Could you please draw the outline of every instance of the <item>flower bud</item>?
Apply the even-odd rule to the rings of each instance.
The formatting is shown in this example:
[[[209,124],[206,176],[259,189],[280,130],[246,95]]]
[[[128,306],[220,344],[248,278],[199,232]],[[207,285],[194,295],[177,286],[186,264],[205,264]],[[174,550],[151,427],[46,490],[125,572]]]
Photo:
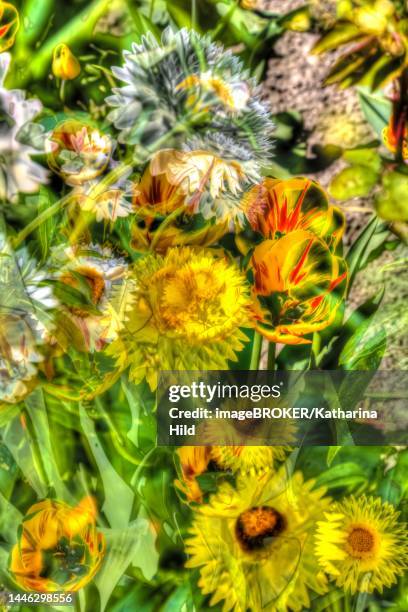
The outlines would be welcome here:
[[[65,80],[71,80],[76,78],[80,72],[80,64],[67,45],[62,43],[55,47],[53,55],[52,70],[55,77]]]

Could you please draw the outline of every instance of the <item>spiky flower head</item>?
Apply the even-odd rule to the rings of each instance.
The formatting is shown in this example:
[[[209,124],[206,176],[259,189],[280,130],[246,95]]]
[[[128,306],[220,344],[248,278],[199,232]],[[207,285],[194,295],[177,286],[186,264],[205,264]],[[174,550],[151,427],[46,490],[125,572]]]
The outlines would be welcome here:
[[[106,101],[113,109],[108,117],[120,132],[119,139],[123,143],[149,146],[170,133],[174,135],[173,141],[166,140],[170,146],[178,146],[193,136],[201,139],[200,149],[210,150],[215,134],[222,133],[234,143],[231,155],[237,155],[238,160],[269,157],[271,153],[271,136],[273,127],[267,107],[261,100],[255,83],[238,58],[218,44],[212,42],[209,36],[202,36],[194,31],[185,29],[175,32],[170,28],[166,28],[159,42],[151,32],[143,37],[141,44],[132,44],[132,51],[124,51],[124,66],[112,68],[115,77],[124,82],[125,86],[113,89],[113,95],[108,97]]]
[[[226,369],[229,360],[236,360],[236,353],[242,349],[243,343],[247,338],[240,328],[249,326],[249,314],[248,309],[250,301],[246,280],[235,264],[209,250],[195,251],[187,247],[169,249],[165,255],[149,254],[134,265],[132,276],[136,286],[133,304],[119,339],[109,347],[108,353],[114,355],[122,367],[130,366],[130,379],[139,381],[146,377],[151,387],[156,388],[158,370],[193,370]]]
[[[323,511],[329,508],[330,499],[324,497],[324,489],[314,487],[313,481],[304,481],[301,471],[288,476],[284,467],[276,473],[265,473],[256,478],[248,475],[238,477],[236,489],[226,482],[221,484],[216,494],[211,497],[210,503],[197,506],[191,531],[191,535],[186,544],[186,550],[189,556],[187,568],[200,568],[199,585],[203,594],[211,594],[210,605],[214,605],[224,600],[223,610],[238,612],[245,610],[276,610],[280,611],[310,609],[310,589],[322,594],[326,589],[326,581],[324,576],[316,571],[317,560],[314,552],[312,535],[315,523]]]
[[[337,585],[352,593],[378,591],[382,594],[383,588],[392,586],[408,567],[408,533],[407,526],[399,521],[399,514],[390,503],[384,502],[379,498],[363,496],[359,497],[351,497],[337,503],[330,512],[325,513],[324,520],[319,522],[316,537],[316,552],[321,568],[335,580]]]

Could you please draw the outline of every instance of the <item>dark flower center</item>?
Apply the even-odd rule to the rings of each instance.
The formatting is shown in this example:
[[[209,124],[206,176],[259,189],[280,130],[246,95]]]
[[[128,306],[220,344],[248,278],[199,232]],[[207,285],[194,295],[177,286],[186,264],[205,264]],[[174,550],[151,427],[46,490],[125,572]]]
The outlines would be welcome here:
[[[350,533],[347,540],[348,548],[349,552],[352,556],[357,558],[361,558],[365,556],[373,550],[375,542],[373,534],[367,529],[363,527],[354,527]]]
[[[61,538],[56,548],[48,550],[42,551],[42,564],[41,577],[52,580],[58,584],[63,585],[74,577],[79,577],[87,573],[87,568],[85,559],[86,553],[85,547],[83,543],[68,540],[67,538]]]
[[[247,551],[253,551],[260,550],[266,547],[270,539],[279,535],[285,528],[285,521],[283,516],[273,508],[268,506],[259,506],[251,508],[240,514],[236,522],[235,531],[238,539],[242,548]]]

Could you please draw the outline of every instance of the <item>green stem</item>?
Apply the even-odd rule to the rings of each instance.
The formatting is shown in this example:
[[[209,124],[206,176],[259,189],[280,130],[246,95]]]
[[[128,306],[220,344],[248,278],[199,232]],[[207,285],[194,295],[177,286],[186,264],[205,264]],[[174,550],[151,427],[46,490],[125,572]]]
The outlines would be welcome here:
[[[270,342],[268,348],[268,353],[267,368],[270,372],[275,370],[276,362],[276,343]]]
[[[259,332],[255,332],[253,342],[252,351],[249,369],[252,370],[259,370],[259,365],[261,353],[263,336]]]
[[[42,223],[55,214],[64,207],[69,204],[72,199],[72,194],[68,194],[48,208],[44,210],[41,214],[32,221],[18,233],[12,241],[13,247],[16,248],[22,243],[29,234],[39,227]]]
[[[186,209],[184,204],[177,208],[165,218],[161,224],[156,231],[152,239],[149,249],[151,251],[153,251],[158,243],[160,238],[167,227],[172,224],[172,222]]]

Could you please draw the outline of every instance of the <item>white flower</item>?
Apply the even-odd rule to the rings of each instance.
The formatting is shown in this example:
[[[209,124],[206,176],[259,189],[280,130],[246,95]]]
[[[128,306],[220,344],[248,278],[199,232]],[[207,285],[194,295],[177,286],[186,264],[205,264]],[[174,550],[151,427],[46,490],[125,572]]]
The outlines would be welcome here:
[[[37,369],[35,364],[42,360],[42,356],[36,351],[36,344],[35,331],[31,326],[30,318],[16,311],[5,313],[0,313],[0,402],[17,403],[29,392],[32,380],[37,375]]]
[[[127,217],[132,211],[132,205],[133,183],[127,179],[131,172],[131,171],[124,175],[115,183],[108,188],[101,192],[98,188],[98,180],[96,179],[87,182],[75,188],[75,192],[77,196],[77,202],[82,210],[93,213],[97,222],[103,221],[109,221],[114,222],[120,217]],[[114,168],[113,162],[110,167]]]
[[[33,147],[32,143],[27,142],[27,136],[37,138],[40,130],[32,124],[33,119],[39,114],[42,109],[41,101],[34,99],[26,99],[26,93],[21,90],[7,90],[3,85],[5,77],[9,67],[10,57],[9,53],[2,53],[0,57],[0,112],[2,119],[0,126],[0,199],[12,202],[16,200],[19,192],[28,193],[35,193],[41,184],[47,183],[47,172],[42,166],[31,159],[31,155],[38,153],[37,149]]]

